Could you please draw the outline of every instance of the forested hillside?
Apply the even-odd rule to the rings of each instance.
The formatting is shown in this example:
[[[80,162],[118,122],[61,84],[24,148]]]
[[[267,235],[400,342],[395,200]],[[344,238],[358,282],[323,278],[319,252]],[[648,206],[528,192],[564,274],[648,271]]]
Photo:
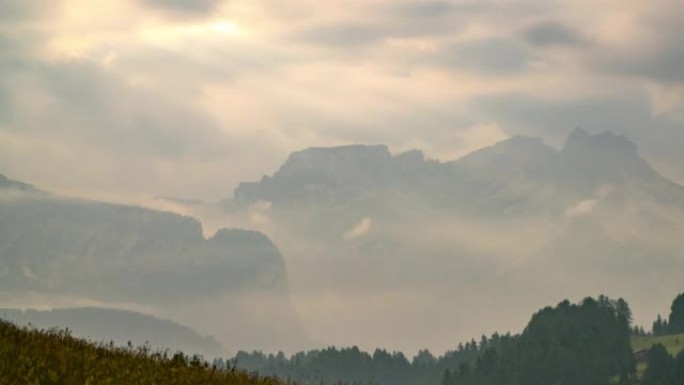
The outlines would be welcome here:
[[[488,349],[478,359],[474,368],[463,365],[455,373],[446,372],[443,385],[495,384],[500,385],[528,385],[541,384],[594,385],[608,384],[611,378],[618,378],[621,384],[633,383],[636,373],[636,363],[631,349],[629,323],[632,315],[625,300],[612,301],[605,297],[599,297],[597,301],[589,297],[577,305],[564,301],[554,308],[548,307],[536,313],[521,335],[498,349]]]
[[[615,301],[601,295],[598,299],[587,298],[575,305],[565,300],[555,307],[547,307],[536,313],[522,333],[516,336],[495,334],[490,338],[482,337],[480,342],[473,340],[439,357],[434,357],[427,351],[422,351],[410,361],[401,353],[391,353],[378,349],[371,355],[356,348],[344,349],[332,348],[296,354],[287,359],[284,355],[265,355],[259,352],[250,353],[240,352],[235,358],[237,365],[243,368],[294,380],[302,384],[334,384],[340,382],[364,384],[397,385],[490,385],[535,385],[539,384],[592,385],[608,384],[610,379],[617,378],[623,383],[634,382],[636,373],[636,363],[630,343],[630,328],[631,312],[626,301],[619,299]]]
[[[100,345],[70,336],[68,331],[21,328],[6,321],[0,321],[0,384],[104,384],[252,384],[275,385],[285,381],[294,381],[299,384],[448,385],[537,385],[552,384],[575,385],[684,385],[684,350],[663,347],[664,337],[639,336],[631,339],[631,311],[626,301],[600,296],[596,299],[588,297],[576,304],[564,301],[553,307],[547,307],[535,313],[522,333],[512,336],[495,334],[477,341],[473,340],[439,357],[435,357],[427,350],[420,351],[410,362],[403,353],[378,349],[371,355],[355,347],[346,349],[331,348],[295,354],[288,358],[283,354],[239,353],[228,363],[218,358],[211,366],[201,357],[169,352],[156,352],[147,347]],[[637,359],[641,362],[641,369],[637,372]],[[643,349],[650,340],[652,346]]]

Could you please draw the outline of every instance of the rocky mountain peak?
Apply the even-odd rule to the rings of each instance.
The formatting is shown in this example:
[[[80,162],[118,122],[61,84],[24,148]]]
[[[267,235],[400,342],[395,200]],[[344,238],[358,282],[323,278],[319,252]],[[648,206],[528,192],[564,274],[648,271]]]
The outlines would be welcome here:
[[[349,145],[329,148],[311,148],[293,153],[273,176],[264,176],[260,182],[241,183],[234,193],[234,199],[239,204],[247,204],[262,200],[280,203],[349,201],[363,192],[386,183],[391,174],[393,158],[386,145]]]
[[[328,148],[311,148],[292,153],[280,169],[274,176],[285,178],[301,176],[307,176],[312,174],[323,175],[340,175],[356,173],[360,171],[370,171],[387,162],[392,157],[386,145],[348,145]]]
[[[469,170],[469,172],[478,172],[484,175],[501,175],[505,174],[510,176],[520,173],[528,174],[532,173],[536,174],[557,166],[559,159],[558,151],[548,145],[540,138],[525,136],[515,136],[493,145],[474,152],[454,162],[457,169]]]
[[[576,128],[569,136],[560,153],[568,167],[576,174],[584,177],[609,183],[622,183],[628,181],[638,181],[650,183],[659,177],[646,161],[639,156],[636,145],[624,136],[608,131],[596,134],[591,134],[581,128]]]
[[[579,127],[574,129],[566,141],[562,151],[565,155],[586,155],[587,153],[596,151],[604,153],[621,154],[624,156],[637,156],[637,149],[636,145],[623,135],[618,135],[611,131],[607,131],[597,134],[591,134]]]

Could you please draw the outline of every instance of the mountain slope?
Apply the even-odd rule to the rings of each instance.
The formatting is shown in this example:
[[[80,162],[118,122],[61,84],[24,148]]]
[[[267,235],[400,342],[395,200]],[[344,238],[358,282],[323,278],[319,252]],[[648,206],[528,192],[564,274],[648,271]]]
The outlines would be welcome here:
[[[222,229],[209,239],[203,237],[201,224],[192,218],[135,207],[61,197],[28,189],[16,189],[13,181],[9,188],[0,189],[0,284],[0,307],[73,307],[85,303],[105,307],[144,309],[154,315],[179,321],[201,332],[219,338],[229,350],[247,346],[262,348],[272,343],[283,344],[294,343],[303,337],[298,320],[289,298],[288,285],[283,258],[271,241],[263,234],[252,231]]]
[[[461,338],[509,326],[501,320],[508,319],[521,327],[536,304],[557,301],[568,295],[585,296],[603,293],[633,297],[638,322],[649,324],[647,317],[666,305],[653,302],[649,297],[668,298],[682,288],[678,273],[684,266],[680,235],[684,228],[684,188],[664,178],[641,157],[635,145],[626,138],[609,132],[594,134],[576,128],[559,150],[544,143],[543,139],[517,136],[448,162],[429,161],[418,151],[393,156],[385,146],[350,146],[308,149],[292,154],[278,171],[257,182],[243,183],[235,190],[232,202],[224,204],[226,217],[247,218],[253,227],[264,231],[281,246],[286,256],[295,298],[306,322],[320,336],[337,335],[333,338],[357,344],[355,336],[384,345],[400,333],[428,345],[445,347],[440,333],[449,333],[456,324]],[[325,301],[332,301],[341,308],[360,306],[369,312],[350,315],[345,328],[328,329],[337,319],[326,316]],[[460,308],[477,314],[482,321],[474,322],[458,313]],[[422,326],[426,310],[434,315],[428,332]],[[504,317],[493,316],[494,309],[500,309]],[[425,309],[425,298],[430,298],[430,309]],[[401,320],[387,326],[385,319]],[[416,345],[397,348],[419,349]]]
[[[74,338],[61,331],[40,331],[18,327],[0,319],[0,385],[21,384],[100,384],[104,383],[117,385],[138,384],[212,384],[275,385],[282,382],[272,379],[260,378],[256,375],[236,370],[218,371],[199,359],[180,354],[159,353],[141,348],[121,348],[99,345],[83,340]]]
[[[96,308],[66,308],[68,309],[36,310],[0,309],[0,318],[20,326],[30,326],[39,329],[63,328],[67,325],[72,336],[98,342],[108,343],[112,342],[118,346],[125,346],[130,343],[135,346],[141,346],[148,344],[152,349],[161,350],[168,349],[173,352],[182,351],[188,354],[200,354],[206,357],[220,357],[223,352],[221,345],[213,338],[201,336],[188,327],[169,321],[135,312],[114,309]]]

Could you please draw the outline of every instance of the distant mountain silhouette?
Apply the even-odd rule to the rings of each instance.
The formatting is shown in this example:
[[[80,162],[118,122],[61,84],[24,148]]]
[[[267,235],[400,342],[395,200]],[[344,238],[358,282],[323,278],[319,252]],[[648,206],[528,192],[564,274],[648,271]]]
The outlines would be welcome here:
[[[264,176],[259,182],[241,183],[234,193],[234,201],[239,205],[247,205],[262,200],[283,206],[322,203],[344,204],[369,195],[385,193],[389,190],[410,196],[432,206],[464,212],[499,215],[503,214],[548,211],[557,214],[571,201],[585,197],[606,186],[616,189],[634,189],[670,201],[684,202],[684,189],[659,175],[637,152],[636,146],[626,138],[609,132],[593,135],[580,128],[572,131],[561,151],[550,147],[539,138],[516,136],[453,161],[442,163],[425,159],[419,150],[392,156],[385,145],[372,146],[358,145],[328,148],[314,148],[293,153],[273,176]]]
[[[414,151],[392,156],[386,146],[351,145],[331,148],[314,148],[293,153],[273,176],[264,176],[260,182],[252,183],[241,183],[234,193],[234,199],[239,204],[248,204],[261,200],[265,200],[278,204],[299,204],[332,202],[343,203],[348,202],[371,191],[402,186],[407,187],[431,176],[435,169],[435,163],[425,160],[421,152]]]
[[[114,343],[119,346],[126,346],[129,342],[134,346],[142,346],[146,344],[154,350],[160,350],[169,349],[171,353],[181,351],[187,354],[200,354],[206,357],[219,357],[224,353],[221,345],[213,338],[201,336],[188,327],[169,321],[131,311],[113,309],[84,307],[47,310],[34,310],[0,309],[0,318],[14,323],[21,326],[29,326],[40,329],[61,328],[67,327],[73,336],[88,339],[94,342]]]
[[[194,219],[167,212],[162,212],[136,207],[63,197],[47,193],[40,193],[26,185],[1,177],[0,197],[0,306],[14,307],[18,304],[22,307],[51,305],[76,306],[80,303],[115,304],[117,308],[132,304],[151,309],[155,315],[180,321],[203,333],[220,338],[229,349],[247,346],[266,347],[270,342],[292,343],[303,338],[299,321],[290,302],[287,278],[283,258],[271,241],[263,234],[253,231],[222,229],[209,239],[204,238],[201,224]],[[258,297],[259,311],[253,309]]]
[[[331,288],[352,307],[356,297],[346,294],[361,290],[396,293],[409,292],[417,298],[429,298],[439,326],[412,336],[416,339],[429,339],[439,346],[441,333],[451,332],[450,323],[458,323],[465,336],[510,325],[498,321],[507,318],[522,326],[526,320],[522,308],[532,311],[537,304],[602,293],[630,298],[638,314],[657,314],[659,305],[648,298],[668,298],[682,289],[680,271],[684,271],[680,237],[684,229],[684,188],[662,176],[639,155],[636,145],[627,138],[608,131],[593,135],[580,128],[573,130],[560,150],[548,145],[540,138],[516,136],[445,163],[428,159],[418,150],[392,156],[385,145],[361,145],[308,149],[293,153],[275,173],[257,182],[241,183],[224,205],[229,216],[265,207],[270,231],[286,255],[296,255],[313,265],[289,269],[293,280],[309,280],[313,270],[321,288]],[[357,321],[366,324],[377,318],[421,319],[420,301],[411,304],[405,300],[394,304],[402,310]],[[487,327],[455,314],[457,309],[477,310],[479,320],[486,319]],[[389,341],[393,334],[407,331],[377,325],[369,339],[385,332]]]

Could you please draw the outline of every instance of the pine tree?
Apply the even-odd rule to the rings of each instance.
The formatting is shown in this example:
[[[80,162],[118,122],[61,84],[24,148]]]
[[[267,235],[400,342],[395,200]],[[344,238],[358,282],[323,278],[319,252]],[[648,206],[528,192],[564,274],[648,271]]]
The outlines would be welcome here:
[[[671,306],[671,312],[669,317],[668,330],[667,329],[668,334],[673,334],[684,333],[684,293],[683,293],[676,297]]]
[[[656,344],[648,351],[648,356],[647,367],[642,378],[642,385],[669,385],[672,376],[673,362],[672,358],[662,344]]]

